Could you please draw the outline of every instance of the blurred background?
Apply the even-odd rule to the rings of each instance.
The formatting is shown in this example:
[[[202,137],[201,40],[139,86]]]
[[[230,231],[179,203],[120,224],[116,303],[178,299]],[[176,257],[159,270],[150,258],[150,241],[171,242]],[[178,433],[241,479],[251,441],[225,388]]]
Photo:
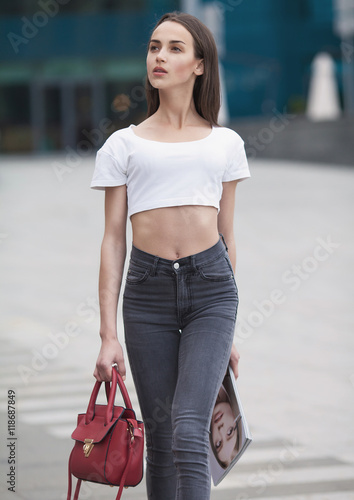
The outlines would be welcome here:
[[[146,45],[152,28],[163,13],[176,9],[196,14],[211,28],[218,44],[224,101],[219,120],[237,131],[245,141],[252,178],[237,187],[235,225],[237,252],[237,283],[241,295],[234,340],[241,354],[238,386],[254,441],[235,468],[212,492],[212,500],[354,500],[354,311],[353,307],[354,285],[354,196],[354,0],[180,0],[0,0],[0,427],[4,446],[0,446],[0,499],[39,500],[66,500],[68,457],[74,442],[69,438],[76,425],[77,413],[85,411],[94,381],[92,374],[100,347],[98,289],[100,249],[104,227],[104,194],[89,189],[96,151],[113,131],[144,119],[146,108],[144,92]],[[9,491],[6,479],[9,469],[7,442],[8,418],[7,391],[16,392],[16,492]],[[81,499],[112,500],[117,492],[86,482]],[[130,488],[122,494],[126,500],[146,500],[145,481],[136,488]],[[128,365],[127,387],[139,416],[139,408]],[[121,296],[118,306],[118,335],[124,346]],[[131,225],[127,226],[127,249],[132,247]]]
[[[334,150],[328,158],[328,153],[340,143],[341,154],[338,162],[349,163],[354,150],[348,151],[349,130],[353,133],[354,99],[354,8],[352,0],[227,0],[213,2],[200,0],[14,0],[0,4],[0,153],[54,152],[76,147],[87,153],[98,148],[114,130],[143,120],[146,109],[143,86],[145,71],[145,48],[151,29],[162,14],[172,10],[182,10],[195,14],[207,23],[216,37],[221,60],[224,90],[224,122],[237,127],[253,155],[255,148],[258,156],[282,157],[294,155],[310,159],[338,160]],[[309,127],[308,120],[292,121],[285,116],[280,123],[287,125],[281,141],[266,137],[256,149],[247,136],[278,114],[306,117],[315,56],[325,53],[330,58],[329,67],[322,69],[322,79],[327,81],[330,88],[317,107],[330,102],[332,113],[325,113],[315,120],[327,123]],[[324,139],[313,154],[313,142],[307,147],[306,139],[310,130]],[[327,122],[336,119],[335,135]],[[294,137],[303,147],[293,146]]]

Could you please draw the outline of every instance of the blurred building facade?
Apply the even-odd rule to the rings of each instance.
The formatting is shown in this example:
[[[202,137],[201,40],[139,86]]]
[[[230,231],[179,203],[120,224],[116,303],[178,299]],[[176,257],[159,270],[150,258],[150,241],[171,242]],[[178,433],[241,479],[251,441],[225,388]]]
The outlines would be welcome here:
[[[146,110],[144,94],[145,62],[145,49],[149,34],[157,19],[165,12],[180,9],[180,2],[172,0],[14,0],[0,3],[0,30],[1,34],[0,65],[0,152],[52,151],[75,147],[79,144],[88,150],[100,146],[105,138],[115,130],[136,122],[143,118]],[[311,64],[316,52],[328,51],[340,65],[341,56],[339,39],[333,32],[333,0],[224,0],[215,2],[216,14],[225,20],[225,49],[222,56],[230,117],[235,118],[265,115],[275,108],[281,112],[286,108],[291,112],[304,112]]]

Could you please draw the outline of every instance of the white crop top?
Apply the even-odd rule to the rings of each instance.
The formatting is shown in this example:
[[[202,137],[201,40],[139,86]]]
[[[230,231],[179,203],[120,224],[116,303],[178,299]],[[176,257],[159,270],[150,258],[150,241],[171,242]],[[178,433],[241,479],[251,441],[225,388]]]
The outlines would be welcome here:
[[[189,142],[169,143],[150,140],[139,137],[133,131],[134,125],[114,132],[97,153],[96,162],[91,188],[100,189],[127,184],[128,212],[129,217],[138,212],[164,207],[188,205],[198,205],[213,206],[218,209],[222,193],[222,182],[244,179],[250,177],[248,165],[243,142],[239,135],[231,129],[223,127],[213,127],[209,135],[202,139]]]

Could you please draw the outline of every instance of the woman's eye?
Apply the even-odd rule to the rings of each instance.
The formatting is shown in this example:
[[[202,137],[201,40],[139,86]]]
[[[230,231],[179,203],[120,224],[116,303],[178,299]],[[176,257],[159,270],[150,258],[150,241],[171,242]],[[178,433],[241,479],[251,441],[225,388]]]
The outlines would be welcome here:
[[[232,436],[234,432],[235,428],[234,430],[234,427],[230,427],[227,432],[228,437],[229,436]]]
[[[216,442],[215,445],[216,450],[218,450],[221,446],[221,441],[220,440]]]
[[[172,50],[177,52],[181,52],[181,49],[178,47],[173,47]]]
[[[155,51],[157,48],[157,46],[151,45],[150,47],[150,51]]]

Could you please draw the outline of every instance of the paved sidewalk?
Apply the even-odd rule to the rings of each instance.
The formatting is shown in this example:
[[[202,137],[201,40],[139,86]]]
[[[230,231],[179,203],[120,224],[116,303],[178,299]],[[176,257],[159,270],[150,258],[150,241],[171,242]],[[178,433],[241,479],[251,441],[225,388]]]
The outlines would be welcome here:
[[[239,387],[254,441],[233,471],[212,493],[212,500],[241,500],[258,498],[271,500],[354,500],[354,365],[353,256],[354,170],[339,167],[257,160],[251,163],[252,178],[238,186],[235,223],[238,253],[237,279],[240,295],[240,303],[236,336],[241,356]],[[92,373],[99,346],[98,332],[97,287],[100,245],[103,232],[103,195],[88,188],[93,169],[93,157],[63,171],[61,165],[67,165],[67,157],[0,157],[0,278],[1,330],[0,374],[1,470],[0,499],[47,500],[66,500],[67,460],[73,443],[69,437],[74,427],[77,413],[85,410],[94,379]],[[7,390],[16,390],[16,493],[9,492],[6,482],[8,473]],[[116,490],[104,487],[88,488],[81,498],[100,500],[114,499]],[[146,500],[145,485],[124,491],[123,499]],[[127,384],[135,403],[136,398],[129,373]],[[119,323],[122,332],[121,312],[119,308]]]

